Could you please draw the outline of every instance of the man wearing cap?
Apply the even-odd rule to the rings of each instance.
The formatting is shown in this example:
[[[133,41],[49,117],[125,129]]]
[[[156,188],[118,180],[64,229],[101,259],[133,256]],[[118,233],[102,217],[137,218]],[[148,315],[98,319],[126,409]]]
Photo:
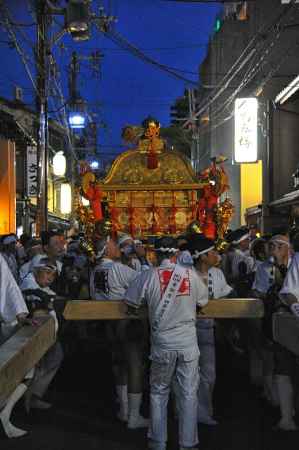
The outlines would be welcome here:
[[[155,246],[159,267],[143,271],[126,292],[125,299],[130,308],[137,309],[144,303],[147,305],[151,331],[151,356],[150,393],[151,421],[148,435],[150,449],[165,450],[167,439],[167,406],[171,384],[175,377],[179,394],[179,437],[180,449],[195,448],[198,443],[197,420],[197,394],[199,378],[199,352],[196,334],[196,305],[203,306],[208,302],[207,288],[192,269],[175,263],[178,250],[177,241],[171,237],[162,237],[156,241]]]
[[[41,258],[21,284],[21,288],[26,300],[29,310],[33,316],[44,315],[51,315],[55,322],[56,334],[58,330],[58,320],[53,305],[56,294],[50,288],[54,281],[57,271],[56,266],[52,264],[48,258]],[[56,342],[41,359],[36,367],[33,380],[25,396],[25,406],[28,413],[31,408],[44,409],[48,409],[52,405],[42,399],[61,364],[63,357],[62,347],[58,341]]]
[[[21,324],[27,322],[28,310],[21,292],[3,256],[0,253],[0,316],[1,334],[4,334],[12,329],[17,322]],[[27,382],[23,380],[17,387],[10,397],[5,402],[1,397],[1,389],[0,392],[0,423],[1,423],[5,433],[10,438],[15,438],[23,436],[28,432],[16,427],[9,421],[14,407],[18,400],[23,396],[27,389]]]
[[[136,337],[130,338],[129,333],[132,327],[139,327],[134,321],[121,321],[108,327],[109,335],[115,347],[114,356],[114,369],[116,381],[116,391],[120,406],[118,417],[121,421],[126,422],[129,429],[133,429],[147,427],[149,422],[140,413],[140,409],[142,401],[143,379],[142,349],[141,346],[142,342],[137,342]],[[123,300],[127,287],[138,277],[138,272],[127,265],[119,261],[120,257],[120,250],[117,244],[111,238],[107,238],[96,241],[97,259],[96,265],[91,274],[90,281],[90,290],[92,299],[99,300]]]
[[[16,257],[16,249],[17,239],[15,234],[10,234],[8,235],[3,237],[2,240],[2,252],[1,252],[7,263],[9,268],[18,284],[19,282],[19,274],[18,265]]]
[[[200,382],[198,394],[198,421],[208,425],[216,425],[217,423],[213,418],[213,394],[216,377],[215,344],[214,329],[214,319],[197,319],[197,335],[200,354]],[[216,250],[214,241],[206,238],[202,235],[196,235],[190,240],[189,247],[197,273],[202,281],[208,288],[208,293],[209,299],[217,299],[227,297],[233,290],[227,283],[222,270],[216,267],[219,265],[220,257]]]

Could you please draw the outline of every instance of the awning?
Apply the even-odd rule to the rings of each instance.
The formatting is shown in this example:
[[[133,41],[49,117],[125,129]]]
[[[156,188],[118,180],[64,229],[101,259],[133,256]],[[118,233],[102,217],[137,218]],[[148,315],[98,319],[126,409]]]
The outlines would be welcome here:
[[[269,207],[277,208],[287,206],[291,206],[297,204],[299,204],[299,190],[297,190],[286,194],[282,197],[276,200],[271,202],[269,205]]]

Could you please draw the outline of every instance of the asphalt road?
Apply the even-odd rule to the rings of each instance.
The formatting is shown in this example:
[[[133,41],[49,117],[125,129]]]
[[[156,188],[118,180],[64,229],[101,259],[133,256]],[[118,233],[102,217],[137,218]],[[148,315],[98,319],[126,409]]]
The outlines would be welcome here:
[[[109,350],[102,337],[79,340],[73,336],[68,343],[67,356],[47,396],[47,400],[53,403],[53,407],[46,411],[33,411],[26,415],[21,400],[14,413],[13,424],[30,431],[25,437],[11,440],[0,437],[0,450],[141,450],[147,448],[145,430],[130,431],[115,418],[116,408]],[[279,416],[279,411],[268,406],[260,397],[258,390],[250,385],[248,378],[247,361],[245,356],[232,355],[225,347],[217,348],[218,359],[217,380],[215,396],[215,414],[219,422],[218,426],[211,427],[200,425],[199,430],[201,450],[297,450],[299,445],[299,432],[281,432],[273,431],[273,427]],[[169,426],[169,450],[177,450],[177,423],[170,413]],[[144,415],[148,413],[147,401],[144,402]]]

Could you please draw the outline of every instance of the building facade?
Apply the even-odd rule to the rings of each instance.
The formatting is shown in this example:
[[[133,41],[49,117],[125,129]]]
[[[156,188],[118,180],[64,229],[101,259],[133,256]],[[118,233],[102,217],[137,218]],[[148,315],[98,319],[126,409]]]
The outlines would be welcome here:
[[[236,209],[232,225],[234,228],[246,222],[255,223],[263,230],[269,230],[291,220],[285,206],[281,212],[275,202],[293,190],[293,175],[299,163],[298,135],[299,131],[299,96],[295,92],[283,105],[276,101],[278,95],[285,88],[299,75],[299,42],[298,38],[299,6],[294,4],[286,4],[279,0],[260,0],[256,2],[235,2],[225,5],[222,15],[218,19],[214,33],[210,40],[206,57],[200,68],[200,80],[197,103],[208,106],[197,116],[197,151],[193,153],[193,166],[198,170],[205,168],[209,163],[211,157],[222,154],[228,157],[227,169],[231,184],[231,197]],[[234,107],[236,98],[256,97],[258,101],[258,154],[256,164],[237,164],[234,160],[235,120]]]
[[[36,114],[20,102],[0,99],[0,136],[1,154],[4,155],[9,145],[8,153],[13,156],[14,161],[10,168],[7,166],[5,171],[6,175],[13,174],[14,181],[10,181],[11,185],[10,190],[11,196],[9,209],[13,208],[15,202],[15,219],[9,225],[4,215],[0,217],[0,235],[12,232],[35,234],[37,206],[37,150],[36,139],[37,119]],[[67,130],[56,121],[49,120],[49,138],[48,142],[49,152],[48,179],[48,199],[47,197],[49,227],[68,227],[72,216],[72,207],[67,214],[61,205],[62,186],[67,184],[74,193],[74,178],[76,161],[68,143]],[[66,171],[64,176],[55,176],[53,169],[53,158],[57,152],[63,152],[66,158]],[[8,184],[3,172],[0,182]],[[13,165],[15,169],[14,175],[12,171]]]

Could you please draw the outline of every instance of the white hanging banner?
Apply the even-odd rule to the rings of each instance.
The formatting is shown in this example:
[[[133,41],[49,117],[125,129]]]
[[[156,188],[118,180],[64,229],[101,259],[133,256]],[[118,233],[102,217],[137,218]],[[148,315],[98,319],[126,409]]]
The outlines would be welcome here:
[[[37,168],[38,170],[37,155],[37,148],[33,146],[28,146],[27,149],[27,196],[30,197],[37,197],[38,183],[38,173]]]
[[[234,160],[237,163],[252,163],[256,162],[258,158],[257,145],[257,136],[258,114],[258,102],[256,98],[241,98],[235,100],[235,137]]]

